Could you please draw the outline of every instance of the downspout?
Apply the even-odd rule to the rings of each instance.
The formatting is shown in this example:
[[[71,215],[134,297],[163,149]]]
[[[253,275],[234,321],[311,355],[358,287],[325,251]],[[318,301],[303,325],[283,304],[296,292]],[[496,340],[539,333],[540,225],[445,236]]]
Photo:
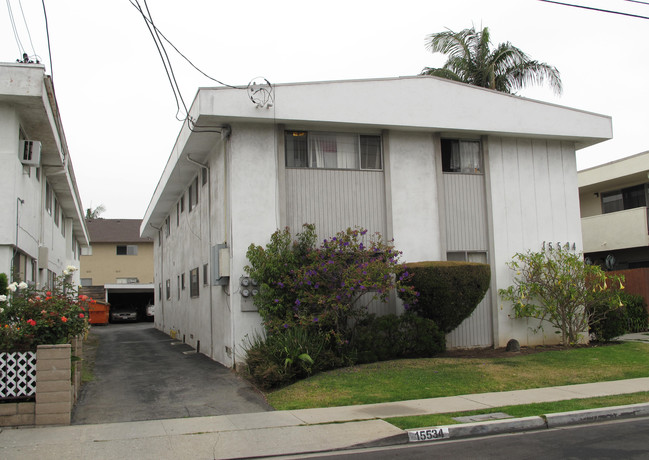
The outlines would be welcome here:
[[[202,172],[204,168],[207,172],[208,200],[208,239],[209,251],[212,251],[212,205],[211,180],[210,169],[207,164],[203,164],[192,159],[188,153],[186,158],[191,163],[199,167]],[[209,299],[210,321],[210,357],[214,358],[215,355],[213,345],[214,347],[213,332],[213,301],[212,284],[210,279],[209,286]]]
[[[16,228],[15,241],[15,245],[11,262],[10,270],[12,281],[16,281],[14,278],[16,274],[14,269],[15,263],[15,259],[18,253],[18,246],[19,224],[19,209],[21,204],[24,204],[24,200],[19,197],[15,197],[17,198],[16,213]]]

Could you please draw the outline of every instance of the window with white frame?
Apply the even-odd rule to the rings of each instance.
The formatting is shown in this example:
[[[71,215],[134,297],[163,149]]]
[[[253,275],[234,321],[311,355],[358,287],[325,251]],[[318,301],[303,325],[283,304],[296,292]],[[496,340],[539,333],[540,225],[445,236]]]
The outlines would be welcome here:
[[[481,142],[478,140],[441,139],[442,161],[442,168],[443,172],[449,172],[471,174],[483,174],[482,159]]]
[[[60,206],[58,201],[56,197],[54,197],[54,222],[57,227],[59,226],[60,212]]]
[[[198,175],[194,180],[190,186],[188,190],[188,210],[191,211],[197,206],[198,202],[199,195],[198,184]]]
[[[52,202],[53,194],[52,189],[49,183],[49,182],[46,181],[46,189],[45,206],[47,211],[51,216],[52,212]]]
[[[137,255],[138,253],[138,246],[136,245],[117,245],[116,248],[116,255]]]
[[[286,168],[314,168],[364,170],[381,170],[382,166],[381,135],[367,135],[352,133],[342,133],[299,131],[285,131]]]

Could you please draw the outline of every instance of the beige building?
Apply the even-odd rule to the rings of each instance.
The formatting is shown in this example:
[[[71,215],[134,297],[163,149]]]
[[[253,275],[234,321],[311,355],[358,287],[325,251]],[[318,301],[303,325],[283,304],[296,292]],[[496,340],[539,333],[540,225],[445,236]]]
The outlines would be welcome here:
[[[140,237],[139,231],[142,220],[138,219],[97,219],[87,220],[87,225],[91,244],[90,248],[82,253],[80,261],[80,279],[83,292],[98,300],[103,299],[110,303],[112,310],[135,309],[143,318],[147,304],[153,304],[153,240]]]
[[[610,270],[649,267],[649,230],[647,207],[649,200],[649,151],[581,171],[578,175],[584,253],[593,262],[601,265]]]

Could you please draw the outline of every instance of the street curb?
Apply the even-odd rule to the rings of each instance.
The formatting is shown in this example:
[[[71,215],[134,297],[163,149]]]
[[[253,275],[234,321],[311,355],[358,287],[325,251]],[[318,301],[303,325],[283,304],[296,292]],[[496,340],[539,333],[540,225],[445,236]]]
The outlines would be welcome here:
[[[456,425],[448,425],[436,427],[427,427],[408,430],[403,430],[406,435],[410,431],[418,431],[430,429],[447,429],[449,434],[444,440],[459,439],[492,435],[554,428],[573,425],[593,423],[628,418],[649,416],[649,402],[637,404],[567,412],[521,418],[469,423]]]
[[[577,424],[591,423],[624,418],[649,416],[649,403],[640,403],[631,405],[610,407],[598,409],[593,409],[560,413],[546,415],[548,428],[552,428]]]

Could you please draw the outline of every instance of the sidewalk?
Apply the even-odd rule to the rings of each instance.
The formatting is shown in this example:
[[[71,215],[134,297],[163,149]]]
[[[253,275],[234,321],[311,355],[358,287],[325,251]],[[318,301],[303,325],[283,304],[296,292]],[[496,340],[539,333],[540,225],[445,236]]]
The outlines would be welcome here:
[[[134,422],[38,428],[4,429],[0,432],[0,458],[7,460],[18,459],[187,459],[242,458],[297,454],[348,448],[360,445],[376,445],[406,443],[408,438],[403,431],[381,420],[387,417],[420,415],[481,409],[510,405],[593,397],[649,391],[649,377],[634,379],[533,389],[355,406],[255,413],[219,416]],[[649,405],[643,405],[645,413],[649,413]],[[508,424],[517,422],[509,418]]]

